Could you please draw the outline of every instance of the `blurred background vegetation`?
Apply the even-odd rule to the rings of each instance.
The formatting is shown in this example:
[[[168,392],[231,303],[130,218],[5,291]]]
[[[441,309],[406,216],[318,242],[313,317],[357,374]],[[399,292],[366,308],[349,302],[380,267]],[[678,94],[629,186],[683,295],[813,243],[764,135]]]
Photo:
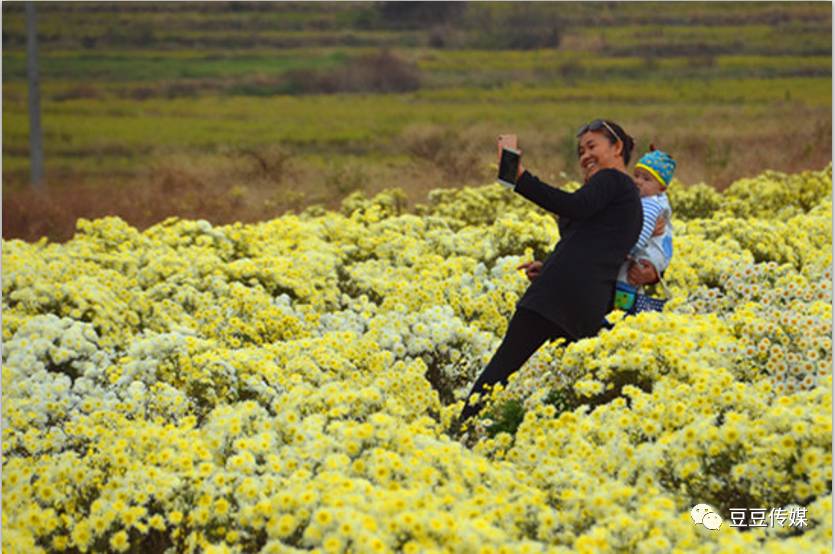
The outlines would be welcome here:
[[[401,2],[37,2],[47,191],[30,191],[24,3],[3,1],[3,237],[66,239],[72,235],[76,218],[117,214],[141,229],[170,215],[207,218],[214,223],[262,220],[318,203],[333,208],[350,192],[402,187],[411,202],[423,202],[428,189],[492,183],[496,134],[516,131],[529,168],[552,185],[577,177],[574,130],[597,116],[617,120],[636,138],[639,151],[652,142],[673,154],[679,162],[678,178],[686,184],[706,182],[721,189],[737,178],[772,170],[822,169],[831,159],[832,5],[827,2],[662,2],[527,3]]]

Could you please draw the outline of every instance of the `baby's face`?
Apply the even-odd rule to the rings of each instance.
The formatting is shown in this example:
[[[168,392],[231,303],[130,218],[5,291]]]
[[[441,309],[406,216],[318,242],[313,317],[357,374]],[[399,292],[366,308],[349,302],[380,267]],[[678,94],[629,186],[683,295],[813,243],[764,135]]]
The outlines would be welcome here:
[[[639,189],[641,197],[653,196],[659,194],[664,191],[664,188],[654,176],[643,168],[635,168],[633,175],[633,180]]]

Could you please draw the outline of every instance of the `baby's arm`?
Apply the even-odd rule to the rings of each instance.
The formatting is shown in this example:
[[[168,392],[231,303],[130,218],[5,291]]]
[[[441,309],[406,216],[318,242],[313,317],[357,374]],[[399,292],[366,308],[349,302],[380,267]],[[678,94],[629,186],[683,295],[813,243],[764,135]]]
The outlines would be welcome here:
[[[650,197],[642,198],[643,217],[642,228],[637,242],[630,252],[633,256],[646,248],[655,231],[662,214],[664,210],[662,205]]]

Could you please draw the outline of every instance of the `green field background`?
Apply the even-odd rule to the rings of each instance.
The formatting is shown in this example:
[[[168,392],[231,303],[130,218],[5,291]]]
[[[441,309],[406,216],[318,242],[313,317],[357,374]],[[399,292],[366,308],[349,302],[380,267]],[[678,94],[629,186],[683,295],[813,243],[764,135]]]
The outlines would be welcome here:
[[[172,196],[193,181],[216,194],[245,190],[246,202],[219,218],[254,219],[253,207],[269,207],[256,217],[317,203],[333,205],[354,189],[372,193],[388,187],[401,187],[416,201],[433,188],[483,184],[492,180],[495,134],[517,132],[529,166],[553,181],[577,178],[573,131],[590,118],[605,117],[618,121],[635,137],[639,150],[653,143],[673,153],[679,161],[678,178],[685,183],[706,182],[719,188],[767,169],[787,171],[822,168],[831,158],[831,3],[465,3],[439,9],[439,4],[345,3],[130,3],[38,3],[40,83],[47,180],[50,190],[67,192],[76,187],[100,187],[103,195],[167,179]],[[24,11],[20,1],[3,3],[3,128],[4,236],[23,233],[5,224],[13,200],[17,211],[25,209],[29,159]],[[375,56],[389,56],[406,77],[390,83],[373,68]],[[319,82],[347,82],[338,90],[319,90]]]

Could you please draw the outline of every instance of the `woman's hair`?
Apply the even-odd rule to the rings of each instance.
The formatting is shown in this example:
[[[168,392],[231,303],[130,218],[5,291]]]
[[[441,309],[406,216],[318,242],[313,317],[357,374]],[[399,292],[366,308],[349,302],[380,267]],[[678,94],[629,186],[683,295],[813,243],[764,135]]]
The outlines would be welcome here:
[[[622,141],[624,146],[622,151],[622,155],[624,160],[624,164],[628,166],[631,156],[632,151],[634,150],[634,139],[624,131],[622,127],[612,121],[606,120],[606,122],[611,128],[618,135],[617,139]],[[614,144],[616,143],[616,137],[611,137],[611,134],[607,129],[605,135],[609,136],[610,141]]]
[[[623,144],[622,156],[624,160],[624,164],[628,166],[634,146],[634,139],[624,131],[622,127],[613,121],[607,120],[596,120],[593,122],[600,126],[600,121],[606,124],[592,130],[601,132],[608,137],[612,144],[616,144],[617,140],[621,140]],[[617,135],[613,137],[612,130]],[[589,127],[585,126],[586,130]]]

